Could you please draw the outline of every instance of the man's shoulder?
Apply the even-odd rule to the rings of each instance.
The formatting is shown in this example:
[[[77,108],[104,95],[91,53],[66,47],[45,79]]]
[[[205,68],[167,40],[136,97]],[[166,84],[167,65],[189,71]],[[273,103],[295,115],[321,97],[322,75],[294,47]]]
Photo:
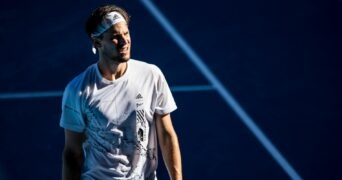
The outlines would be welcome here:
[[[130,59],[129,63],[135,67],[140,67],[138,68],[142,67],[146,68],[150,68],[151,65],[154,65],[141,60],[131,59]]]
[[[157,74],[161,72],[158,66],[154,64],[148,63],[144,61],[132,59],[131,58],[130,62],[133,66],[133,68],[139,71],[143,71],[145,73],[150,73],[154,74],[158,73]]]

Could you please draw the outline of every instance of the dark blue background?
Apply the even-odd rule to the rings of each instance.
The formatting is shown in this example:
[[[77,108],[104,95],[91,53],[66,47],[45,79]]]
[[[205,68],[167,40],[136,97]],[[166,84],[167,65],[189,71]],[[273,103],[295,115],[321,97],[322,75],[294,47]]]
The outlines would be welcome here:
[[[342,20],[342,1],[293,0],[285,1],[248,0],[244,1],[210,1],[206,2],[173,0],[174,1],[154,1],[159,8],[216,75],[300,175],[305,179],[342,179],[341,168],[342,157],[341,138],[341,98]],[[84,22],[91,10],[101,4],[114,2],[126,8],[132,16],[130,28],[133,46],[132,57],[158,65],[163,71],[171,86],[188,85],[205,85],[210,84],[139,1],[79,1],[55,0],[47,1],[38,0],[26,1],[20,0],[2,2],[0,8],[0,52],[1,56],[0,93],[7,93],[63,90],[68,81],[81,72],[89,65],[97,61],[97,57],[91,53],[91,44],[83,30]],[[179,137],[183,160],[184,179],[289,179],[289,177],[267,152],[215,90],[202,92],[174,92],[179,109],[171,115]],[[29,99],[0,99],[0,179],[61,179],[61,155],[64,141],[63,130],[58,126],[60,114],[61,97]],[[167,173],[161,160],[158,171],[159,179],[167,179]]]

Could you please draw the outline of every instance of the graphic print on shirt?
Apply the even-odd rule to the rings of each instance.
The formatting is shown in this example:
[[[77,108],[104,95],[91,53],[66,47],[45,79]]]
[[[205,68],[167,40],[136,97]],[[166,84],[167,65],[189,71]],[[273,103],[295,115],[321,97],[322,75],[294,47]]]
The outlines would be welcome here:
[[[148,138],[149,130],[145,114],[143,97],[136,99],[136,92],[129,92],[124,95],[126,96],[109,98],[108,96],[104,98],[102,93],[101,97],[106,100],[99,100],[97,97],[88,102],[88,105],[85,111],[88,127],[86,131],[87,139],[87,143],[91,149],[91,153],[95,153],[96,155],[87,157],[101,162],[101,164],[107,167],[111,167],[108,170],[112,173],[112,177],[139,177],[139,179],[143,179],[141,172],[144,171],[146,160],[146,150],[148,142]],[[94,168],[90,163],[88,169]]]
[[[146,144],[146,138],[147,140],[146,133],[146,127],[147,127],[146,123],[144,107],[143,98],[141,94],[139,93],[136,97],[136,121],[137,127],[136,131],[137,139],[137,145],[139,149],[147,148],[146,147],[147,143],[144,147],[144,141]]]
[[[137,159],[133,160],[134,163],[134,160],[136,165],[133,174],[138,174],[138,172],[142,172],[142,170],[146,161],[147,155],[148,136],[149,130],[149,126],[145,116],[144,103],[144,99],[141,93],[138,93],[135,98],[136,108],[136,151]]]
[[[135,114],[133,110],[132,112],[126,111],[121,111],[119,114],[117,111],[117,103],[114,101],[92,101],[89,105],[85,110],[86,118],[88,127],[86,131],[86,135],[88,136],[87,140],[91,147],[105,153],[109,152],[113,153],[113,149],[117,153],[119,153],[118,149],[132,149],[126,152],[133,152],[135,147],[135,140],[133,135],[129,136],[127,132],[136,126],[130,124],[135,123]],[[126,105],[129,106],[129,104]]]

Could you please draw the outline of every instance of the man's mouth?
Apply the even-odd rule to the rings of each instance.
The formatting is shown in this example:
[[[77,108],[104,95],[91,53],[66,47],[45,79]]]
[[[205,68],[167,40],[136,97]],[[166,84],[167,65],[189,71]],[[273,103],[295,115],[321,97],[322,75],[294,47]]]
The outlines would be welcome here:
[[[128,52],[128,47],[124,47],[119,49],[119,53],[124,54]]]

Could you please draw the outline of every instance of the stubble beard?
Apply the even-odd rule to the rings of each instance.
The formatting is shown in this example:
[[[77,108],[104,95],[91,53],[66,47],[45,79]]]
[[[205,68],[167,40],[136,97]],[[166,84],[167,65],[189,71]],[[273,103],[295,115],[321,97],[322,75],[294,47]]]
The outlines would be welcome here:
[[[109,59],[114,63],[122,63],[126,62],[130,59],[131,55],[129,51],[128,55],[124,56],[122,56],[118,53],[117,55],[112,55],[111,59],[110,57]]]
[[[112,60],[115,61],[119,63],[123,63],[128,61],[130,58],[130,54],[126,57],[117,56],[117,57]]]

